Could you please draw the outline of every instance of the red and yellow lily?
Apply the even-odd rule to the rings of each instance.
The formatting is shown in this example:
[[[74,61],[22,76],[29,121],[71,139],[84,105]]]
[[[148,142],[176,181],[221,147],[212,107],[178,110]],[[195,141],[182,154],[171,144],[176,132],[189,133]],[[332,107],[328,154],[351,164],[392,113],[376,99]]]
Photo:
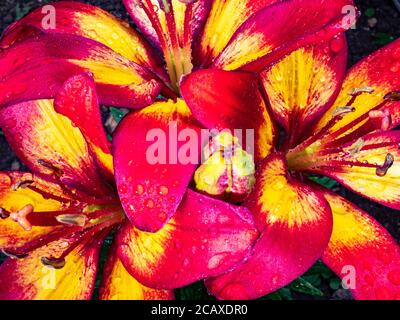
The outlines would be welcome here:
[[[268,67],[260,73],[259,86],[272,119],[285,133],[284,138],[275,142],[269,155],[257,163],[256,182],[253,190],[243,204],[252,212],[258,229],[261,233],[248,258],[232,272],[206,280],[209,292],[221,299],[239,299],[256,298],[280,288],[302,274],[319,258],[341,277],[348,276],[351,269],[355,286],[350,288],[356,299],[400,299],[400,248],[388,232],[364,211],[340,196],[313,183],[309,178],[310,174],[319,174],[335,179],[346,187],[367,198],[394,209],[400,209],[400,201],[398,184],[400,159],[400,131],[390,131],[399,125],[400,95],[400,39],[366,58],[353,67],[345,75],[347,48],[344,36],[338,35],[329,41],[312,44],[293,51]],[[230,123],[241,121],[249,112],[242,107],[242,113],[235,109],[228,109],[220,96],[203,94],[218,83],[214,80],[221,71],[211,70],[201,70],[183,79],[182,92],[184,97],[197,97],[186,100],[195,118],[206,127],[218,127],[222,118],[227,128],[233,128]],[[242,105],[249,108],[249,104],[243,99]],[[195,95],[199,90],[204,96]]]
[[[152,105],[125,117],[113,137],[113,151],[116,183],[121,204],[128,219],[118,233],[115,244],[118,266],[146,286],[161,289],[172,289],[206,277],[209,292],[222,299],[255,298],[276,290],[302,274],[320,257],[339,275],[343,266],[350,264],[356,268],[358,285],[353,291],[355,298],[397,298],[399,290],[399,248],[386,231],[359,209],[338,196],[307,181],[307,173],[327,174],[368,197],[397,208],[395,176],[397,144],[395,135],[385,132],[396,125],[398,79],[392,73],[398,62],[398,42],[352,69],[345,81],[346,41],[341,33],[347,26],[341,10],[353,1],[298,0],[230,1],[126,0],[125,4],[141,34],[98,8],[78,3],[60,2],[54,4],[58,14],[55,29],[43,30],[41,23],[43,15],[38,9],[8,28],[0,41],[3,50],[0,54],[0,105],[9,108],[38,99],[68,99],[74,95],[61,94],[70,78],[85,72],[93,73],[100,104],[137,108]],[[149,164],[145,156],[150,144],[145,142],[148,131],[157,127],[167,132],[172,121],[177,132],[187,129],[198,131],[202,128],[255,129],[255,162],[257,171],[254,189],[240,207],[191,191],[193,176],[198,177],[194,186],[204,193],[208,188],[201,188],[203,170],[195,164]],[[87,143],[93,149],[100,167],[107,167],[105,156],[89,138]],[[276,124],[280,124],[287,133],[284,143],[278,143]],[[77,118],[83,114],[67,108],[60,113]],[[171,100],[154,101],[160,93]],[[371,192],[370,181],[381,188]],[[79,130],[85,135],[85,120]],[[112,282],[115,288],[129,288]],[[166,140],[167,145],[177,142]]]
[[[0,109],[0,124],[7,139],[20,158],[32,172],[0,172],[1,217],[0,222],[0,248],[10,257],[0,265],[0,299],[89,299],[93,292],[100,250],[104,239],[110,232],[115,231],[115,239],[106,261],[100,293],[101,299],[173,299],[173,290],[153,289],[149,287],[176,288],[211,275],[222,274],[243,259],[258,234],[247,209],[234,206],[190,191],[186,194],[172,220],[157,233],[148,233],[140,231],[127,222],[119,200],[113,177],[113,169],[110,145],[103,128],[93,78],[88,74],[81,74],[68,79],[54,99],[28,101]],[[137,278],[132,277],[124,266],[129,267],[134,264],[141,273]],[[119,252],[129,250],[133,259],[120,258]]]

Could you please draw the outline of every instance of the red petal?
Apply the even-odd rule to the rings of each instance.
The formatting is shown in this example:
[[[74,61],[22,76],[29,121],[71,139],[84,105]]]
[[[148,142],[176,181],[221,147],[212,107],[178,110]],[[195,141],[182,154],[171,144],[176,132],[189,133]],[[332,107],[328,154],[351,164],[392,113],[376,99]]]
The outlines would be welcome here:
[[[247,205],[255,216],[257,227],[263,232],[253,248],[247,261],[231,272],[221,276],[207,280],[206,284],[210,292],[220,299],[251,299],[260,297],[276,290],[294,280],[306,271],[321,255],[328,243],[331,234],[332,226],[331,212],[328,204],[320,193],[288,176],[283,156],[274,153],[266,159],[260,166],[254,191],[247,201]]]
[[[266,108],[265,103],[258,90],[258,77],[253,74],[245,72],[230,72],[213,69],[208,69],[195,72],[184,78],[181,82],[181,91],[184,98],[196,119],[207,128],[211,129],[215,128],[219,130],[229,129],[232,132],[237,129],[242,130],[253,129],[255,137],[256,158],[261,159],[268,155],[272,147],[275,136],[275,130]],[[246,132],[243,132],[243,141],[246,141]]]
[[[399,39],[370,55],[351,68],[346,77],[343,84],[342,89],[336,101],[320,120],[312,132],[317,133],[332,120],[332,116],[338,108],[349,105],[352,97],[348,94],[351,90],[362,87],[369,87],[375,90],[372,94],[365,93],[357,97],[351,104],[354,109],[354,111],[347,114],[337,121],[334,126],[329,129],[329,133],[342,136],[348,135],[352,138],[355,138],[353,132],[368,121],[368,113],[373,109],[383,103],[385,95],[391,92],[400,90],[400,79],[399,75],[400,67],[400,39]],[[390,128],[394,128],[400,124],[400,101],[392,101],[388,98],[385,103],[380,109],[388,109],[391,114],[391,123]],[[372,127],[370,131],[376,128]]]
[[[174,292],[171,290],[160,290],[149,288],[143,285],[130,275],[123,265],[117,254],[117,244],[114,242],[110,249],[103,272],[102,283],[100,287],[100,299],[105,300],[174,300]]]
[[[351,289],[353,295],[356,299],[369,300],[400,300],[400,247],[384,228],[366,213],[356,206],[339,196],[325,190],[324,194],[332,209],[333,215],[333,232],[329,245],[323,255],[323,262],[327,265],[344,280],[344,284]]]
[[[201,136],[199,128],[195,123],[184,101],[178,99],[176,103],[172,101],[156,103],[136,113],[132,113],[124,118],[117,129],[113,139],[115,175],[121,202],[127,215],[132,223],[141,230],[155,232],[163,226],[175,212],[184,194],[199,161],[201,144],[199,140]],[[184,146],[190,144],[191,154],[196,156],[192,159],[187,159],[192,162],[184,163],[185,159],[181,158],[180,149]],[[178,137],[183,134],[185,129],[189,129],[196,135],[187,142]]]
[[[48,24],[53,11],[48,10],[45,5],[34,10],[24,17],[11,25],[5,30],[0,41],[0,47],[6,48],[16,42],[35,34],[34,30],[50,33],[60,33],[76,35],[91,39],[99,42],[132,61],[141,65],[157,71],[161,75],[165,74],[160,59],[156,56],[151,47],[141,36],[135,29],[129,27],[127,23],[113,16],[100,8],[87,4],[76,2],[61,1],[50,4],[54,11],[55,23],[49,28]]]
[[[77,247],[65,258],[65,266],[60,269],[56,269],[43,265],[41,261],[41,257],[57,257],[64,249],[62,247],[65,240],[63,239],[51,243],[47,246],[40,248],[33,252],[28,257],[21,259],[13,259],[9,258],[0,265],[0,300],[77,300],[90,299],[94,288],[98,258],[101,246],[101,242],[97,241],[90,243],[84,242]]]
[[[256,1],[250,0],[216,0],[212,1],[208,1],[212,4],[210,12],[202,33],[200,41],[196,41],[194,44],[194,56],[195,64],[204,67],[208,67],[214,59],[227,45],[237,29],[251,16],[262,9],[280,1],[278,0],[260,0]]]
[[[97,86],[100,102],[107,105],[130,107],[142,107],[151,103],[160,91],[160,84],[152,78],[151,74],[142,67],[128,60],[100,43],[79,36],[64,34],[44,34],[34,38],[19,42],[0,53],[0,105],[9,105],[23,101],[50,98],[54,98],[64,82],[73,75],[88,71],[93,73]]]
[[[29,168],[33,172],[49,180],[66,186],[75,193],[74,198],[79,199],[79,192],[94,197],[93,201],[107,202],[113,199],[112,189],[106,184],[98,168],[86,141],[80,130],[72,125],[70,119],[55,112],[52,100],[36,100],[15,105],[0,109],[0,125],[9,143],[17,155]]]
[[[400,190],[399,186],[400,172],[400,152],[399,148],[400,138],[400,131],[390,131],[388,132],[375,132],[362,137],[362,140],[355,140],[348,143],[337,148],[322,150],[318,152],[312,153],[308,156],[313,159],[312,164],[305,170],[312,172],[328,176],[338,181],[347,187],[353,190],[362,196],[367,197],[379,203],[395,209],[400,209]],[[388,154],[393,161],[385,165]],[[359,141],[362,141],[360,147],[356,147]],[[360,150],[353,151],[355,148]]]
[[[259,71],[272,62],[279,59],[296,49],[318,41],[327,40],[349,28],[349,18],[355,22],[356,10],[351,0],[341,0],[337,1],[325,0],[293,0],[289,1],[281,1],[262,10],[252,16],[238,29],[227,46],[212,64],[216,67],[227,70],[233,70],[239,68],[254,71]],[[346,6],[354,9],[354,17],[345,10]]]
[[[144,285],[156,288],[175,288],[183,286],[203,278],[220,274],[229,270],[245,258],[258,234],[254,228],[250,213],[243,207],[237,207],[193,192],[189,190],[176,213],[169,223],[156,233],[141,232],[133,227],[126,225],[118,236],[119,251],[120,257],[128,271]]]
[[[97,98],[95,84],[90,74],[85,73],[73,77],[67,80],[56,97],[54,105],[57,112],[69,118],[74,126],[79,128],[89,145],[93,150],[100,165],[103,165],[109,174],[113,173],[111,150],[111,145],[107,138],[102,122],[99,103]]]
[[[345,36],[341,35],[330,41],[301,48],[293,52],[278,62],[271,66],[261,74],[262,82],[269,100],[270,107],[275,117],[285,129],[289,136],[290,141],[286,142],[292,146],[297,144],[303,131],[307,132],[312,121],[319,118],[332,104],[340,90],[346,69],[347,59],[347,49]],[[343,49],[332,51],[331,46],[333,41],[337,42]]]

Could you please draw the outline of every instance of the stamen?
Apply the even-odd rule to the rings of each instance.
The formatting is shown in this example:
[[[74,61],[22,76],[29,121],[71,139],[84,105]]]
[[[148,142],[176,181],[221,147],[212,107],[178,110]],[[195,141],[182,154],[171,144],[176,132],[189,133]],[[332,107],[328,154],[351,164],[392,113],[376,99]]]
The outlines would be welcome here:
[[[55,217],[57,221],[63,224],[74,226],[84,227],[85,226],[88,219],[86,215],[80,214],[63,214]]]
[[[20,188],[24,189],[25,188],[26,188],[35,182],[32,180],[21,180],[12,185],[12,187],[11,187],[13,191],[17,191]]]
[[[19,254],[13,253],[7,250],[3,250],[5,249],[1,250],[2,253],[8,257],[12,259],[20,259],[24,258],[28,256],[29,255],[25,253],[23,254]]]
[[[365,144],[365,140],[361,138],[359,139],[358,139],[348,151],[349,154],[353,156],[359,153]]]
[[[389,154],[386,155],[384,163],[382,166],[377,167],[376,171],[376,175],[380,177],[381,177],[385,176],[394,163],[394,159],[393,155],[389,153]]]
[[[364,93],[372,94],[375,90],[374,88],[367,86],[361,86],[363,87],[359,87],[351,89],[348,93],[348,95],[353,96],[358,96]]]
[[[400,90],[396,90],[398,91],[393,91],[386,94],[384,97],[385,100],[398,101],[400,101]]]
[[[354,107],[350,106],[345,106],[341,107],[337,107],[332,114],[332,117],[335,118],[341,116],[343,116],[351,112],[355,112],[356,109]]]
[[[28,221],[27,216],[33,212],[34,208],[31,204],[28,204],[21,209],[17,212],[11,212],[10,214],[10,218],[14,221],[18,223],[21,227],[27,231],[31,231],[32,227],[31,223]]]
[[[392,123],[392,119],[390,111],[387,109],[383,109],[381,110],[373,110],[368,113],[369,118],[374,119],[381,119],[381,130],[383,131],[387,131]]]
[[[167,0],[161,0],[157,1],[159,2],[160,7],[165,13],[169,13],[170,11],[170,6]]]
[[[65,259],[63,258],[44,257],[43,257],[41,259],[42,264],[48,267],[51,267],[55,269],[62,269],[65,265]]]
[[[63,175],[63,171],[60,169],[54,166],[54,165],[47,161],[42,159],[38,159],[40,160],[37,160],[38,164],[52,171],[57,177],[61,177]]]
[[[192,4],[198,1],[199,0],[178,0],[178,1],[183,3],[186,4]]]
[[[1,219],[5,219],[9,217],[10,216],[10,212],[9,212],[5,209],[1,207],[0,208],[0,217]]]

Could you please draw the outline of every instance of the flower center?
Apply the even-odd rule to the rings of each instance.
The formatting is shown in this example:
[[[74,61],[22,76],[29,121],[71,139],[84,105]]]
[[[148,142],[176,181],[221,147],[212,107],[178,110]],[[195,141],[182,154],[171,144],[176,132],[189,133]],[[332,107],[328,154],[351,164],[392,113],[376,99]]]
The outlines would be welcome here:
[[[179,83],[182,76],[191,73],[193,68],[192,59],[191,39],[193,27],[191,24],[194,13],[194,3],[199,0],[180,0],[186,7],[183,20],[183,26],[181,27],[176,13],[170,0],[158,0],[159,6],[155,5],[149,0],[138,1],[138,5],[140,5],[148,17],[159,39],[170,80],[171,89],[177,94],[180,95]]]
[[[243,150],[237,138],[226,132],[222,132],[213,138],[209,144],[203,150],[206,160],[195,172],[194,179],[197,190],[201,191],[214,196],[224,196],[234,201],[240,201],[252,191],[255,181],[255,166],[252,155]]]
[[[400,101],[400,91],[394,91],[390,92],[384,96],[383,101],[373,108],[368,112],[336,130],[331,130],[337,122],[348,114],[357,111],[353,105],[359,95],[366,94],[372,94],[375,89],[368,87],[355,88],[348,93],[352,97],[346,106],[336,108],[332,115],[331,120],[317,133],[287,153],[288,167],[294,171],[312,171],[316,169],[326,169],[345,166],[356,167],[375,168],[377,176],[384,176],[388,171],[394,162],[394,158],[392,154],[388,153],[382,159],[381,163],[370,163],[366,160],[362,161],[357,160],[361,152],[369,149],[373,149],[392,145],[394,142],[390,141],[372,145],[367,145],[363,137],[367,134],[376,130],[385,131],[389,130],[392,124],[392,116],[387,104],[394,101]]]
[[[122,207],[117,203],[90,205],[76,201],[66,202],[62,205],[66,207],[58,211],[37,212],[34,205],[28,204],[17,210],[7,210],[0,207],[0,219],[9,219],[19,224],[25,231],[30,232],[36,227],[51,227],[47,233],[39,238],[36,238],[11,251],[4,251],[5,254],[14,258],[22,258],[27,256],[31,252],[54,241],[62,239],[67,239],[65,243],[67,244],[58,257],[42,257],[42,264],[60,269],[64,264],[64,258],[85,239],[92,239],[106,231],[110,232],[113,227],[121,223],[125,218]],[[33,181],[18,181],[11,186],[15,190],[22,188],[30,188],[36,192],[41,193],[43,197],[63,202],[64,200],[36,188]]]

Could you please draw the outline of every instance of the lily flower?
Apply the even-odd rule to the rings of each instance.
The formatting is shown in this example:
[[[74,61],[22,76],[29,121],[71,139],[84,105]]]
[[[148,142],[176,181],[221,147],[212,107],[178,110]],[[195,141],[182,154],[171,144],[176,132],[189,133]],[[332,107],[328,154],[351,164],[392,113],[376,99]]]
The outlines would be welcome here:
[[[142,231],[158,232],[175,213],[184,196],[197,165],[183,164],[154,166],[148,163],[145,152],[151,144],[146,141],[147,132],[153,128],[167,129],[169,123],[176,122],[178,132],[186,128],[199,129],[187,107],[189,96],[182,99],[181,90],[181,78],[198,69],[242,70],[241,83],[233,84],[234,80],[228,72],[219,73],[220,86],[224,90],[235,88],[250,100],[253,95],[259,100],[256,84],[256,77],[247,71],[260,71],[277,58],[307,43],[317,40],[329,39],[350,26],[343,11],[343,7],[353,4],[350,0],[331,1],[325,0],[292,0],[288,1],[266,0],[259,1],[245,0],[199,0],[195,1],[173,0],[125,0],[124,3],[141,34],[99,8],[75,2],[57,2],[52,5],[56,13],[56,19],[51,28],[43,24],[42,8],[35,10],[9,27],[3,34],[0,45],[4,49],[0,54],[0,105],[7,105],[27,100],[53,98],[62,84],[69,77],[81,72],[89,72],[93,74],[101,104],[137,108],[152,104],[149,109],[131,114],[120,127],[114,139],[115,153],[115,173],[122,205],[131,222]],[[264,105],[256,102],[248,123],[237,123],[237,129],[253,128],[256,121],[259,131],[254,134],[268,145],[272,144],[270,132],[272,128]],[[257,150],[258,157],[265,157],[269,149]],[[155,101],[159,93],[170,101]],[[241,101],[236,97],[231,97],[232,103]],[[283,34],[279,33],[282,29],[289,30]]]
[[[295,0],[231,1],[125,0],[125,5],[141,34],[98,8],[73,2],[55,2],[57,18],[54,28],[44,28],[41,9],[34,11],[7,29],[0,43],[3,50],[0,54],[0,105],[4,107],[29,100],[54,98],[68,79],[78,73],[90,71],[93,75],[101,104],[133,108],[150,106],[124,117],[113,137],[113,159],[117,189],[123,209],[128,219],[118,233],[116,244],[117,255],[127,272],[144,285],[159,289],[171,289],[206,277],[209,292],[221,299],[256,298],[278,289],[302,274],[320,257],[339,274],[347,264],[355,266],[358,284],[353,291],[355,298],[379,298],[397,295],[398,246],[380,226],[363,212],[343,199],[307,181],[307,173],[316,173],[321,168],[308,165],[311,151],[316,151],[315,158],[321,159],[319,149],[315,147],[302,152],[295,149],[318,135],[313,131],[317,121],[332,104],[337,118],[357,114],[357,106],[369,105],[363,93],[380,82],[375,78],[370,84],[366,67],[359,83],[350,86],[357,99],[339,106],[335,103],[345,76],[346,44],[341,32],[350,26],[342,10],[353,1]],[[254,165],[236,141],[226,146],[214,139],[215,151],[210,155],[217,160],[219,170],[213,176],[205,163],[199,167],[196,163],[150,164],[146,156],[151,144],[147,139],[150,129],[171,130],[178,134],[188,128],[197,132],[203,129],[255,129]],[[389,60],[385,59],[375,66],[385,77],[386,94],[394,101],[398,87],[394,77],[387,76]],[[396,125],[392,109],[376,110],[371,115],[381,130]],[[362,167],[379,171],[381,177],[390,177],[396,159],[385,155],[384,163]],[[210,197],[233,191],[241,197],[250,194],[241,207]],[[168,136],[165,145],[175,145],[167,160],[175,159],[185,140]],[[287,130],[284,144],[278,143],[277,123]],[[220,156],[226,148],[234,151],[229,159]],[[343,238],[341,228],[348,227],[347,237]],[[361,153],[365,146],[358,142],[356,148]],[[156,99],[160,93],[171,100]],[[253,215],[258,231],[253,229]],[[201,215],[194,224],[192,217]],[[396,108],[396,101],[387,105]],[[192,226],[201,233],[192,233]],[[258,172],[252,177],[252,167]],[[355,182],[349,187],[357,189]]]
[[[116,235],[107,257],[100,289],[100,299],[173,299],[173,289],[212,275],[217,275],[227,271],[244,258],[258,233],[247,209],[231,205],[194,192],[187,192],[173,219],[158,233],[147,233],[134,228],[125,217],[115,185],[110,144],[103,129],[94,81],[89,73],[74,76],[66,81],[55,98],[27,101],[0,109],[0,125],[10,145],[31,172],[0,172],[0,248],[8,257],[0,266],[0,299],[90,299],[93,293],[101,248],[105,238],[112,232]],[[142,272],[140,282],[130,274],[124,266],[137,263]],[[135,260],[122,259],[118,253],[126,248],[134,250]],[[153,289],[159,286],[163,289]]]
[[[221,299],[254,299],[279,289],[304,273],[319,258],[340,277],[356,299],[400,299],[400,247],[388,232],[376,221],[364,211],[339,195],[314,183],[310,178],[316,174],[329,177],[362,196],[394,209],[400,209],[399,181],[400,177],[400,131],[394,130],[400,123],[400,40],[395,41],[362,60],[346,72],[347,45],[344,35],[337,35],[330,40],[308,45],[293,51],[262,71],[259,78],[260,91],[266,100],[270,116],[284,134],[271,148],[270,154],[256,164],[255,187],[243,203],[253,214],[257,227],[261,234],[247,259],[232,272],[205,280],[210,293]],[[241,104],[226,104],[220,95],[210,95],[220,83],[217,70],[200,70],[182,80],[182,92],[195,118],[206,128],[218,127],[223,122],[224,127],[231,128],[230,123],[247,121],[248,113],[232,108]],[[242,97],[242,103],[250,109],[251,104]],[[196,186],[201,190],[202,184],[196,181]],[[236,73],[238,80],[243,75]],[[232,89],[231,96],[237,93]]]

